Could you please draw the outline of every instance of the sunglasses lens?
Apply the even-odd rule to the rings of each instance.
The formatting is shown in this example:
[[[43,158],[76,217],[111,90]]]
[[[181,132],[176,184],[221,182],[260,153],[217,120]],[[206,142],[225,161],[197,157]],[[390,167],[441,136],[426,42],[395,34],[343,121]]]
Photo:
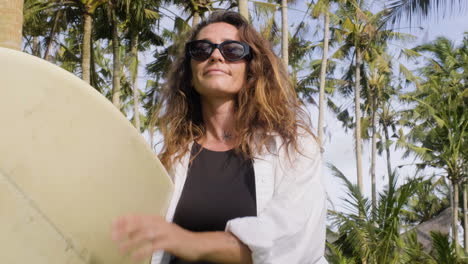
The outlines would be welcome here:
[[[220,44],[214,44],[208,41],[202,40],[197,40],[195,41],[189,42],[187,46],[189,55],[194,59],[199,61],[203,61],[209,58],[213,52],[213,49],[218,48],[225,59],[229,61],[236,61],[242,59],[248,55],[249,55],[249,50],[242,43],[233,41],[226,41]]]
[[[231,60],[238,60],[242,58],[245,54],[244,55],[245,50],[243,46],[241,44],[237,43],[233,42],[235,43],[228,43],[222,46],[222,52],[226,59]]]
[[[191,56],[195,59],[198,60],[204,60],[208,59],[211,54],[212,50],[212,46],[208,43],[204,42],[192,42],[189,48]]]

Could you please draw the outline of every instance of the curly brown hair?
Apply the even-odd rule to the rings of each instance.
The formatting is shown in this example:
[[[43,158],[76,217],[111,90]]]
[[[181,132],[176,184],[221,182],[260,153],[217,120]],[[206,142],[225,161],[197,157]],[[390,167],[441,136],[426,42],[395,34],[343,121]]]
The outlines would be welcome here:
[[[272,135],[279,135],[288,149],[292,148],[297,151],[299,147],[297,141],[299,127],[312,134],[307,116],[301,107],[300,101],[289,78],[287,71],[282,62],[274,53],[269,42],[265,39],[238,13],[230,11],[217,11],[193,28],[188,37],[188,41],[195,40],[200,30],[210,24],[224,22],[235,26],[239,31],[240,40],[247,43],[251,48],[252,57],[247,64],[247,83],[237,95],[235,106],[235,120],[236,134],[238,135],[236,151],[240,152],[250,159],[267,151],[265,145]],[[200,96],[192,86],[192,76],[190,59],[182,49],[179,55],[172,67],[162,93],[161,104],[159,111],[155,111],[154,119],[160,125],[160,129],[164,138],[164,144],[159,158],[167,170],[171,170],[174,163],[182,158],[189,150],[190,143],[201,138],[205,132],[202,115]]]

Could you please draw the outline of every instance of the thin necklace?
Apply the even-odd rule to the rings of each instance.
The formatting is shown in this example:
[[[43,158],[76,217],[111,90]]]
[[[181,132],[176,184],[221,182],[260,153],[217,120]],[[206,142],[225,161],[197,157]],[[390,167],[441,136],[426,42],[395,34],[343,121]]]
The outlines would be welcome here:
[[[223,133],[223,137],[224,141],[228,141],[232,139],[233,137],[231,133],[224,131]]]

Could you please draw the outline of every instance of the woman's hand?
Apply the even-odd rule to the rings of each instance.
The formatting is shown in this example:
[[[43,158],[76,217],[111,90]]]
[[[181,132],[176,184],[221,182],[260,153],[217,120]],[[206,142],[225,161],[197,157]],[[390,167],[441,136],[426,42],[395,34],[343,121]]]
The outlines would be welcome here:
[[[133,215],[120,217],[113,222],[112,229],[112,238],[118,245],[122,253],[130,253],[135,260],[141,260],[150,257],[152,253],[158,250],[164,250],[185,260],[190,261],[195,261],[199,260],[201,252],[195,233],[184,229],[175,224],[167,222],[163,217],[155,215],[151,216],[145,215]]]

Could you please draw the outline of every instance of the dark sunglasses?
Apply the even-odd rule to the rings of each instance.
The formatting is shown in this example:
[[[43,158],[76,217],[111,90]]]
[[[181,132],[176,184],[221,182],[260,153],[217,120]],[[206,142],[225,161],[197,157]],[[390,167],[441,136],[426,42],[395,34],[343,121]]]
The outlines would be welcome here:
[[[248,44],[242,42],[231,40],[225,41],[219,44],[215,44],[207,40],[195,40],[187,43],[186,46],[186,52],[188,56],[195,60],[200,61],[204,61],[209,58],[216,48],[218,48],[223,57],[227,60],[232,62],[240,60],[245,58],[248,59],[251,57],[250,48]]]

